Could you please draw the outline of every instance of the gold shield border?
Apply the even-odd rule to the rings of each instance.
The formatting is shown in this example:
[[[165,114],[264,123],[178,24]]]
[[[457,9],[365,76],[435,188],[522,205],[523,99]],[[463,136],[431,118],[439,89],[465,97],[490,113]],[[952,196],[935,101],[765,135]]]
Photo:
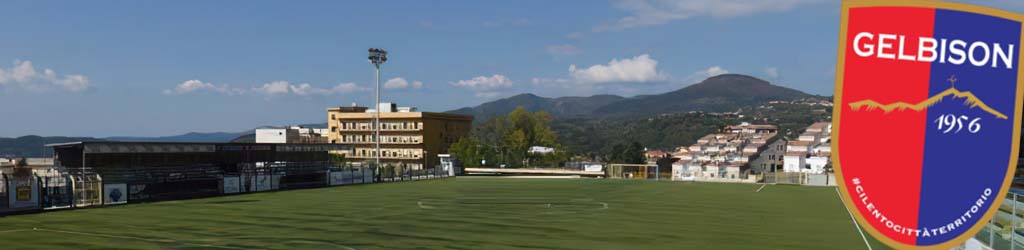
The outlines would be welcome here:
[[[836,72],[833,117],[832,149],[834,153],[831,159],[836,170],[838,185],[844,205],[850,210],[861,227],[881,242],[898,249],[949,249],[961,244],[978,233],[994,215],[1004,200],[1015,172],[1018,159],[1020,141],[1022,108],[1024,104],[1024,71],[1019,64],[1024,61],[1024,15],[1003,10],[966,4],[937,1],[915,0],[843,0],[838,46],[838,58]],[[848,16],[850,9],[863,7],[915,7],[943,9],[982,14],[1016,21],[1022,24],[1022,36],[1018,45],[1018,71],[1013,143],[1006,177],[996,199],[978,222],[961,235],[951,240],[939,244],[924,246],[907,245],[889,238],[874,228],[861,214],[851,196],[847,191],[845,180],[842,175],[842,169],[839,158],[841,154],[839,148],[840,138],[840,119],[842,107],[842,101],[843,79],[845,67],[845,59]]]

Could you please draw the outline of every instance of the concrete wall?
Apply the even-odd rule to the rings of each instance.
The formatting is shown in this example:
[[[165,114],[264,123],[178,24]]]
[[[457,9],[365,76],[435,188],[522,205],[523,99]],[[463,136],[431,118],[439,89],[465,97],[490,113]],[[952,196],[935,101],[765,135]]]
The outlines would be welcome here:
[[[804,185],[815,186],[835,186],[837,185],[835,177],[833,174],[807,174]]]
[[[255,133],[256,137],[256,143],[288,143],[290,139],[295,140],[298,136],[298,131],[289,129],[257,129]]]
[[[784,158],[784,163],[783,172],[802,172],[803,167],[805,164],[804,160],[805,160],[803,156],[795,155],[786,155]]]

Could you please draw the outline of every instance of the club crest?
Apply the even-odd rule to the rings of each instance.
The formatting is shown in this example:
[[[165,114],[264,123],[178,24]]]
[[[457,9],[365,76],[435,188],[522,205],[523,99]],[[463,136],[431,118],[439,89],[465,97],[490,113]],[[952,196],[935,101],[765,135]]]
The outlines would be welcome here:
[[[864,229],[889,246],[901,249],[948,249],[972,237],[992,218],[1005,196],[1017,163],[1024,86],[1020,69],[1023,15],[1004,11],[963,4],[928,1],[845,1],[843,5],[838,54],[833,130],[833,161],[844,202]]]

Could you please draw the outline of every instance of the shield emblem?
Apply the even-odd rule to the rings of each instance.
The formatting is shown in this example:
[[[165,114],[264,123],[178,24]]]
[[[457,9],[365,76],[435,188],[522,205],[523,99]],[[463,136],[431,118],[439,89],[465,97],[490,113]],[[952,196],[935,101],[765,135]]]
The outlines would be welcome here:
[[[839,42],[832,141],[834,166],[843,200],[862,228],[891,247],[902,249],[948,249],[966,241],[986,225],[1003,201],[1015,170],[1019,146],[1024,75],[1020,69],[1023,16],[1015,13],[963,4],[928,1],[844,1]]]

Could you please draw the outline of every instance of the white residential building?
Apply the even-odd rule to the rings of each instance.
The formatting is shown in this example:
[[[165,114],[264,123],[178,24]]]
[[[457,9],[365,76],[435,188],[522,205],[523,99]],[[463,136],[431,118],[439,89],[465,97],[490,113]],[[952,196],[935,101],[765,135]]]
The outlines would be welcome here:
[[[256,129],[255,134],[255,139],[256,143],[276,143],[280,144],[287,143],[327,143],[328,134],[326,129],[307,128],[299,126],[290,126],[286,128],[266,128]]]
[[[825,122],[819,122],[811,125],[799,136],[797,141],[793,141],[789,142],[783,166],[783,171],[788,172],[792,172],[813,173],[818,174],[827,172],[827,169],[830,164],[831,150],[830,140],[831,130],[831,123]]]
[[[721,133],[709,134],[698,139],[696,144],[685,147],[686,153],[672,155],[681,160],[673,165],[673,178],[679,180],[698,179],[708,181],[748,181],[748,173],[754,173],[781,167],[786,146],[786,141],[777,135],[778,127],[771,125],[754,125],[746,123],[724,128]]]

